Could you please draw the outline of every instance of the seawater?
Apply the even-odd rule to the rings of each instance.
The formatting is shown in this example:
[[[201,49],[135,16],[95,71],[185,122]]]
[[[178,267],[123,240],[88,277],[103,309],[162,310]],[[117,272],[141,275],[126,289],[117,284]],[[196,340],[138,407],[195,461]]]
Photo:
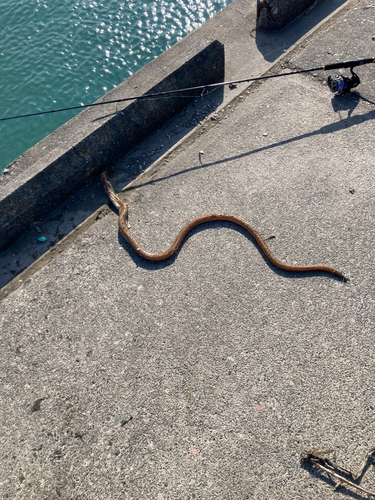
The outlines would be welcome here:
[[[118,0],[88,1],[80,0],[0,0],[0,22],[2,34],[0,41],[0,118],[91,103],[113,88],[154,58],[159,55],[231,2],[231,0],[193,0],[159,1],[139,0],[122,2]],[[78,112],[71,111],[47,115],[0,122],[0,171],[21,154],[71,118]]]

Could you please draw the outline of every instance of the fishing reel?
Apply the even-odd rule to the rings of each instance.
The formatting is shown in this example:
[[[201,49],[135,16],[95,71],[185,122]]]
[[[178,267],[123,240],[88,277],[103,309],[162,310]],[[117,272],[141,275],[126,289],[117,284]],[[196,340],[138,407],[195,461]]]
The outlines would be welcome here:
[[[329,76],[327,82],[329,87],[331,91],[337,95],[349,94],[351,90],[359,85],[360,81],[359,77],[353,70],[351,67],[350,69],[352,75],[351,77],[347,77],[340,75],[336,74],[335,76]]]

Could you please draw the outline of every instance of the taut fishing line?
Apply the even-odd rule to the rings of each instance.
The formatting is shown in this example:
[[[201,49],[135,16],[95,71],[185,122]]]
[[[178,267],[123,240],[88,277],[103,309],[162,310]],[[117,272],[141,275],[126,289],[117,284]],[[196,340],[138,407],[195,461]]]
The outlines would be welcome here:
[[[180,97],[202,97],[207,89],[213,88],[214,89],[225,86],[287,76],[317,71],[324,71],[338,69],[350,68],[352,77],[346,77],[341,75],[329,76],[327,82],[331,91],[336,94],[340,95],[348,93],[360,84],[360,79],[353,69],[355,67],[367,64],[375,63],[375,57],[371,58],[335,63],[313,68],[298,70],[285,73],[254,77],[236,80],[172,90],[147,94],[119,99],[88,104],[33,113],[15,116],[0,118],[1,121],[30,117],[59,112],[86,108],[137,100],[146,100],[167,98]],[[201,96],[182,96],[177,94],[184,92],[198,91],[202,91]]]

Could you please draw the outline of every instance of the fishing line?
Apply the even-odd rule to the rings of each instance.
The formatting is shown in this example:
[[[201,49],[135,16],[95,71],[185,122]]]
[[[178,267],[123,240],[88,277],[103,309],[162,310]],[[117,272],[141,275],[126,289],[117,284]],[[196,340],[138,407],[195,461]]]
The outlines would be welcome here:
[[[371,58],[341,62],[325,65],[318,67],[293,71],[287,73],[283,73],[222,82],[185,88],[153,93],[94,103],[57,109],[1,118],[0,121],[5,121],[14,119],[31,117],[60,112],[87,108],[96,106],[100,106],[138,100],[146,100],[179,97],[197,97],[199,96],[182,96],[177,94],[184,92],[189,92],[202,90],[202,94],[199,97],[203,97],[206,89],[216,89],[221,87],[251,82],[311,72],[337,69],[350,68],[352,76],[348,77],[337,75],[328,77],[328,84],[332,92],[339,95],[348,93],[354,88],[358,86],[360,82],[358,75],[353,70],[353,68],[359,66],[367,64],[375,63],[375,57]]]

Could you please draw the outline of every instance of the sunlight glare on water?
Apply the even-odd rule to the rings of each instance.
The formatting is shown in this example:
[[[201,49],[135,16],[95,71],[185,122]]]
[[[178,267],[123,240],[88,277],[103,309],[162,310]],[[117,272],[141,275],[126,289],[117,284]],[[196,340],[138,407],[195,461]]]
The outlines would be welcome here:
[[[143,0],[128,1],[108,0],[103,1],[67,0],[60,2],[53,0],[0,0],[0,21],[2,28],[0,47],[1,100],[0,118],[90,103],[96,100],[167,49],[231,2],[231,0],[159,0],[155,1]],[[18,156],[75,115],[78,112],[70,111],[55,114],[0,122],[1,145],[0,154],[0,171]]]

